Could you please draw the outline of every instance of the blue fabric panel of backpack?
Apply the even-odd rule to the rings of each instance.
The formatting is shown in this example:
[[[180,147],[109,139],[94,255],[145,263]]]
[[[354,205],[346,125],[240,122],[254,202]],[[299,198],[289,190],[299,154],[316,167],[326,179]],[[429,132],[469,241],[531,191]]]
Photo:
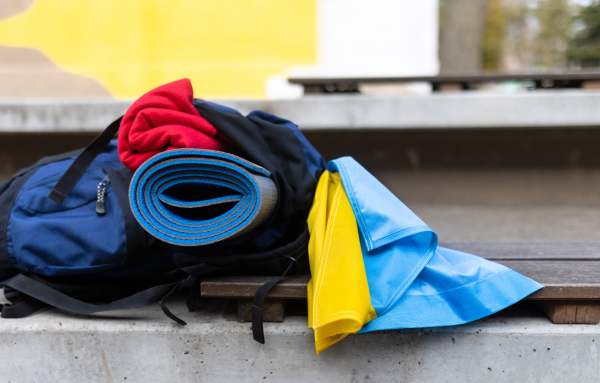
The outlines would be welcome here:
[[[106,149],[96,157],[63,204],[59,204],[48,198],[48,194],[73,161],[74,157],[42,166],[30,177],[19,192],[8,223],[7,234],[7,246],[10,260],[14,266],[22,270],[50,276],[84,274],[112,270],[121,266],[126,248],[125,228],[121,208],[109,181],[104,199],[106,211],[104,215],[97,214],[95,210],[98,184],[107,176],[103,168],[120,169],[124,168],[118,157],[116,139]]]

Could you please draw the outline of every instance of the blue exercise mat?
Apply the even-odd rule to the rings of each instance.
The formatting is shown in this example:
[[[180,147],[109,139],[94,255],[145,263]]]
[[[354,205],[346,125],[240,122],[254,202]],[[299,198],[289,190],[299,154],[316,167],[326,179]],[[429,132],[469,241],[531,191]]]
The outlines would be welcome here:
[[[216,151],[196,149],[180,149],[159,153],[148,160],[136,170],[130,186],[129,199],[135,218],[152,235],[168,243],[184,246],[196,246],[205,245],[237,237],[258,227],[267,220],[277,205],[278,193],[269,171],[260,166],[232,154]]]

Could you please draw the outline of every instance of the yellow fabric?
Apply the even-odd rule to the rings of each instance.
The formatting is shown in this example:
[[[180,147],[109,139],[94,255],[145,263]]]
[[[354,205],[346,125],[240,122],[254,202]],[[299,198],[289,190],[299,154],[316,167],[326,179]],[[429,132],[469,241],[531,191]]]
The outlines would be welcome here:
[[[349,334],[356,333],[365,324],[377,316],[371,304],[369,290],[363,260],[356,220],[340,179],[339,174],[325,171],[319,180],[314,201],[308,219],[308,226],[310,231],[309,256],[312,278],[308,285],[308,297],[309,327],[314,329],[317,355]]]

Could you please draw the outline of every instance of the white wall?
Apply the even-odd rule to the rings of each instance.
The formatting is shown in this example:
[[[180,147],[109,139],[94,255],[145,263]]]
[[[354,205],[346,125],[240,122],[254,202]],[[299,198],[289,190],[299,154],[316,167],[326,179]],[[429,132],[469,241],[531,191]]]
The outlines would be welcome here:
[[[438,0],[318,0],[318,30],[319,67],[316,71],[322,76],[387,76],[432,75],[438,73]]]
[[[317,7],[318,31],[317,35],[318,61],[316,66],[290,69],[286,75],[294,77],[364,77],[434,75],[439,72],[438,48],[438,0],[318,0]],[[267,98],[294,98],[302,95],[302,89],[298,86],[288,85],[285,75],[271,77],[267,82]],[[420,92],[428,89],[411,87]]]

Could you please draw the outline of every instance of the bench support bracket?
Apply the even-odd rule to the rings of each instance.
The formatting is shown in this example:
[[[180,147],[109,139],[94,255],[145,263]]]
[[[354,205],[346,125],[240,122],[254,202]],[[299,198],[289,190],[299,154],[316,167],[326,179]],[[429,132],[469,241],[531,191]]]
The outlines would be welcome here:
[[[282,322],[285,316],[285,299],[278,299],[266,298],[264,302],[263,313],[263,322]],[[252,311],[253,299],[238,299],[238,320],[248,322],[252,322]]]
[[[576,300],[574,301],[560,300],[554,301],[539,301],[540,306],[548,318],[555,324],[596,324],[600,322],[600,301],[596,300]]]

